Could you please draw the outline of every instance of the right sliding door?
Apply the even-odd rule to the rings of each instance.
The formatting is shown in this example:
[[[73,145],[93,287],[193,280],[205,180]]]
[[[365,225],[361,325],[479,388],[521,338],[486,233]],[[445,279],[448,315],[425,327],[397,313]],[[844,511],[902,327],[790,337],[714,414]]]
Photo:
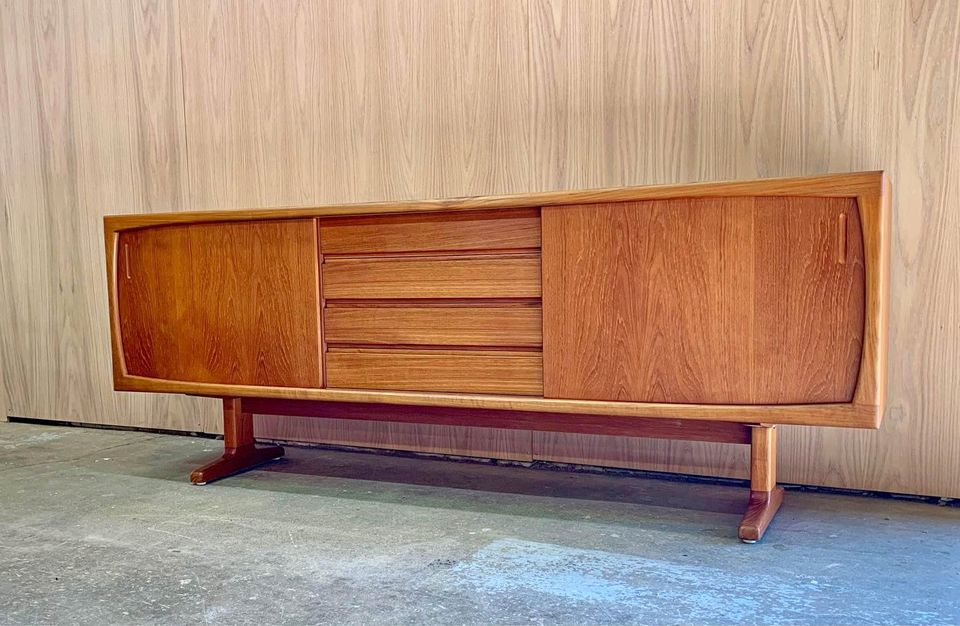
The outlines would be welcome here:
[[[780,404],[843,403],[852,401],[858,375],[864,329],[864,293],[863,242],[856,200],[848,198],[790,197],[734,197],[661,200],[542,208],[542,232],[544,396],[551,398],[698,404]]]

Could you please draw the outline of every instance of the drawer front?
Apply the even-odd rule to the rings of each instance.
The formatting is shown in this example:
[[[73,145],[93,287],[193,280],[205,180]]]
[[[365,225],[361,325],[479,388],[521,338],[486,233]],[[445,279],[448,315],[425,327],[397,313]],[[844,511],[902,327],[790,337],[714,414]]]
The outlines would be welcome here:
[[[323,265],[322,285],[325,299],[436,299],[463,298],[539,298],[541,293],[539,255],[507,257],[438,258],[424,259],[393,258],[385,259],[326,259]]]
[[[539,306],[347,306],[327,308],[324,313],[324,324],[327,344],[414,345],[524,347],[540,347],[542,343],[542,314]]]
[[[321,250],[324,255],[450,251],[540,249],[540,230],[539,209],[515,211],[445,213],[422,215],[376,216],[356,218],[339,218],[322,221],[320,227]]]
[[[518,352],[430,350],[330,349],[326,356],[328,387],[332,388],[494,394],[531,395],[538,396],[543,394],[542,365],[542,354],[538,352],[522,353]]]

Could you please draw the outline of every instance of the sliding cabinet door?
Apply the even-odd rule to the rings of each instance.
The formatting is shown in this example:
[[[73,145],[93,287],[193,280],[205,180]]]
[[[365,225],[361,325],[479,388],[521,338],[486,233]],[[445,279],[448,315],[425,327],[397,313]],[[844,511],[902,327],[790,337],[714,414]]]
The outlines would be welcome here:
[[[300,387],[321,386],[317,243],[314,219],[197,224],[155,227],[121,232],[117,244],[117,308],[124,370],[127,375],[191,382]]]
[[[652,201],[543,208],[542,237],[545,396],[554,398],[707,404],[778,404],[850,402],[855,391],[864,331],[864,278],[862,234],[855,200],[842,198],[738,197]]]

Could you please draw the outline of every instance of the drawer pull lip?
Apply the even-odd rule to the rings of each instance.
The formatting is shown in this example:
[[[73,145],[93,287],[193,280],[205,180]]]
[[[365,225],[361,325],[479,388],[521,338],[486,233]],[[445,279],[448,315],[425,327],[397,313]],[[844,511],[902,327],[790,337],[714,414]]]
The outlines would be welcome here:
[[[516,356],[525,357],[531,355],[542,355],[542,346],[519,346],[471,345],[452,345],[403,344],[346,342],[327,342],[327,353],[399,354],[415,354],[426,353],[453,354],[457,355],[467,353],[473,356]]]
[[[328,352],[343,351],[383,352],[404,351],[433,351],[438,352],[447,351],[483,353],[487,352],[508,353],[542,353],[542,345],[492,345],[473,343],[475,344],[441,344],[394,343],[373,341],[367,342],[340,342],[330,339],[327,343]]]
[[[332,298],[325,300],[326,308],[362,308],[366,307],[381,308],[391,307],[396,308],[433,308],[456,307],[488,307],[492,308],[511,307],[524,307],[539,308],[541,304],[541,298],[526,297],[506,297],[502,298],[485,298],[481,299],[463,298],[403,298],[389,299],[367,298]]]
[[[401,260],[408,261],[426,260],[437,261],[482,259],[493,258],[513,259],[518,258],[540,258],[540,248],[519,248],[504,250],[467,250],[402,252],[336,253],[324,253],[323,263],[331,263],[354,261],[376,262]]]

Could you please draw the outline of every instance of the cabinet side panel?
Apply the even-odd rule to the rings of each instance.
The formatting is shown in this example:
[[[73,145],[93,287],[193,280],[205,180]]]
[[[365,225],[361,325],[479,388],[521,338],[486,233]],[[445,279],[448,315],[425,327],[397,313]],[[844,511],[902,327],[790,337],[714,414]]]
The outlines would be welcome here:
[[[305,387],[318,387],[320,382],[316,245],[316,233],[312,219],[156,227],[120,233],[118,244],[117,291],[122,347],[127,374],[172,380],[211,383]]]
[[[863,256],[855,203],[845,198],[761,198],[661,199],[642,202],[543,208],[544,395],[554,398],[700,404],[778,404],[850,402],[855,387],[863,334]]]

